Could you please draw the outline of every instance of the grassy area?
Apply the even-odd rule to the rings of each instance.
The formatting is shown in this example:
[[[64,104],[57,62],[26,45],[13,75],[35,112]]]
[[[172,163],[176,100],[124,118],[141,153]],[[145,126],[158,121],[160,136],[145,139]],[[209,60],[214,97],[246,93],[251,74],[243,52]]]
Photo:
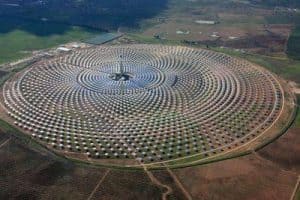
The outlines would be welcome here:
[[[295,123],[296,127],[299,127],[300,129],[300,113],[299,115],[300,110],[298,107],[298,112]]]
[[[13,136],[19,139],[19,141],[23,142],[24,144],[28,145],[34,149],[39,149],[37,150],[45,151],[46,149],[38,143],[34,141],[29,137],[28,137],[16,128],[11,125],[5,121],[1,119],[0,120],[0,130],[2,131],[8,135]]]
[[[287,54],[292,58],[299,59],[300,61],[300,25],[298,25],[292,32],[292,34],[290,36],[287,47]]]
[[[30,51],[44,49],[49,48],[54,46],[72,41],[76,41],[86,39],[94,36],[100,32],[93,30],[84,28],[51,23],[49,25],[46,23],[42,25],[40,23],[30,22],[26,22],[26,26],[32,26],[37,31],[31,32],[23,31],[22,27],[24,24],[20,24],[20,30],[19,27],[6,33],[5,26],[3,29],[3,26],[9,25],[2,21],[4,20],[0,20],[1,25],[0,32],[0,63],[3,63],[19,59],[26,56],[30,55]],[[39,34],[35,34],[39,31]]]
[[[188,166],[192,166],[203,165],[216,162],[227,160],[240,157],[247,155],[251,153],[251,151],[243,151],[245,152],[240,152],[234,153],[227,155],[227,154],[220,156],[218,156],[214,158],[210,158],[206,160],[202,160],[204,159],[200,157],[198,157],[198,160],[196,156],[194,159],[187,158],[180,161],[172,161],[167,163],[166,165],[171,168],[180,168]],[[157,168],[159,168],[158,166]]]
[[[296,127],[299,127],[300,129],[300,96],[298,93],[297,98],[298,110],[295,122]]]
[[[32,64],[34,62],[24,62],[26,63],[22,63],[16,66],[13,70],[9,71],[2,71],[2,75],[0,77],[0,86],[1,86],[11,77],[18,72],[22,70]]]
[[[295,200],[300,200],[300,188],[298,188],[295,198]]]

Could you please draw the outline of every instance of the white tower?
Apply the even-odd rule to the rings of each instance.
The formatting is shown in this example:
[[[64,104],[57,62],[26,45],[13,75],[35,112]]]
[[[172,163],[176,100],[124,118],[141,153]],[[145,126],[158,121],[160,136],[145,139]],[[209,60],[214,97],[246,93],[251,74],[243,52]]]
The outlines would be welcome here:
[[[122,62],[122,58],[123,58],[121,54],[119,57],[119,69],[118,74],[120,74],[122,76],[124,73],[124,67]]]

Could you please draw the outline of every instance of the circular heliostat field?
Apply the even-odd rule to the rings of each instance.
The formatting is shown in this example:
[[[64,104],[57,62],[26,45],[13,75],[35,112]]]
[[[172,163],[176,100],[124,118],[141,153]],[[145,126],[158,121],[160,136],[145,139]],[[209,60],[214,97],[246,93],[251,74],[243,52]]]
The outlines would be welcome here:
[[[172,160],[198,154],[204,158],[234,149],[252,140],[263,133],[276,121],[280,114],[283,104],[283,93],[280,85],[274,76],[267,71],[255,66],[248,62],[236,59],[226,55],[210,51],[183,47],[151,45],[125,45],[123,46],[104,46],[77,51],[57,58],[42,61],[37,63],[5,84],[3,91],[4,102],[9,115],[15,120],[15,124],[30,133],[36,139],[56,150],[65,153],[88,156],[94,159],[134,159],[146,163],[153,163]]]

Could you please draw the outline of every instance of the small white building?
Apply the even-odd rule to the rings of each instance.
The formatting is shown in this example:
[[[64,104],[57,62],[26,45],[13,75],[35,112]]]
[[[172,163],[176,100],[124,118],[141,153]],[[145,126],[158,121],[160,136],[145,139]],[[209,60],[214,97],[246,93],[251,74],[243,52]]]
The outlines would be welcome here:
[[[196,20],[195,22],[198,24],[214,25],[218,23],[217,21],[205,20]]]
[[[71,50],[71,49],[64,47],[58,47],[57,50],[59,51],[66,52],[70,52]]]

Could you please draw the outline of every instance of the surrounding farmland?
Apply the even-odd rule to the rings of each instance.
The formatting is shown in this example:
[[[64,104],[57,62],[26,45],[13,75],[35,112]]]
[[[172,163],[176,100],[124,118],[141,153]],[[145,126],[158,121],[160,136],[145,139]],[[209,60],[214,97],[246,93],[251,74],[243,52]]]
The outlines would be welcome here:
[[[122,9],[123,4],[114,8],[117,1],[108,2],[110,3],[90,1],[88,5],[82,6],[83,1],[69,2],[58,6],[58,0],[43,6],[37,4],[33,6],[29,3],[25,5],[25,9],[5,7],[0,5],[0,9],[4,10],[6,15],[1,17],[0,38],[0,42],[1,46],[11,46],[11,48],[1,48],[0,63],[20,58],[30,54],[30,50],[44,48],[70,41],[84,39],[94,33],[93,30],[65,25],[60,23],[81,24],[85,26],[90,26],[101,30],[105,27],[111,27],[107,29],[119,30],[129,32],[141,41],[149,43],[198,44],[203,46],[218,47],[223,46],[238,49],[245,49],[249,51],[267,54],[282,54],[285,50],[285,45],[290,32],[294,24],[299,21],[299,12],[285,9],[274,10],[273,7],[261,7],[256,4],[266,3],[255,1],[256,5],[246,1],[222,1],[218,0],[208,1],[203,0],[197,1],[188,1],[171,0],[167,1],[159,1],[151,2],[151,6],[140,6],[141,2],[131,7],[132,11]],[[47,6],[51,9],[68,10],[68,12],[58,12],[59,14],[48,18],[48,12],[42,12]],[[215,25],[208,25],[196,23],[197,20],[211,20],[217,22]],[[107,6],[108,10],[102,9],[93,9],[88,12],[84,9],[94,7],[98,2],[100,6]],[[290,42],[292,49],[288,51],[295,56],[297,45],[295,42]],[[110,8],[112,13],[120,13],[119,17],[106,14]],[[124,13],[130,13],[130,17],[126,18],[127,22],[124,22]],[[73,17],[79,13],[84,14],[79,18]],[[17,19],[12,16],[23,14]],[[99,16],[92,15],[97,12]],[[277,2],[279,6],[282,2]],[[134,4],[137,2],[129,1]],[[295,5],[291,3],[287,5]]]
[[[75,165],[68,161],[58,161],[53,158],[42,155],[31,150],[24,146],[13,141],[9,141],[6,145],[2,147],[0,151],[1,159],[0,176],[0,198],[3,199],[87,199],[95,188],[99,180],[104,176],[108,169],[93,168]],[[101,193],[95,193],[95,199],[99,195],[102,197],[107,196],[108,199],[133,199],[143,194],[145,198],[150,195],[157,199],[156,195],[160,196],[160,189],[151,184],[147,176],[141,172],[112,171],[105,180],[104,185],[106,188],[101,187]]]
[[[90,167],[86,165],[76,164],[72,162],[58,157],[49,152],[45,149],[40,149],[37,152],[37,147],[20,138],[15,138],[16,135],[11,133],[15,131],[1,122],[1,127],[0,138],[0,159],[1,163],[0,170],[0,198],[3,199],[91,199],[136,199],[142,197],[146,200],[149,196],[152,199],[157,199],[161,196],[162,188],[154,185],[143,171],[125,171]],[[103,183],[98,184],[103,178]]]
[[[173,170],[186,189],[187,187],[194,199],[229,199],[233,200],[244,199],[261,199],[259,200],[268,199],[289,199],[293,189],[296,180],[296,176],[289,172],[284,172],[274,164],[270,163],[266,160],[262,160],[254,155],[250,155],[245,157],[234,159],[197,167]]]
[[[89,166],[74,163],[57,157],[44,151],[43,153],[30,149],[30,145],[25,145],[17,139],[6,133],[7,129],[2,129],[0,136],[0,156],[2,164],[0,170],[1,175],[0,182],[1,189],[0,194],[0,199],[89,199],[135,199],[141,197],[146,200],[155,199],[160,199],[166,189],[152,183],[145,173],[141,171],[128,171],[89,167]],[[170,187],[172,192],[167,197],[167,199],[186,199],[175,178],[194,199],[252,199],[263,200],[268,199],[277,200],[288,199],[292,193],[299,173],[299,162],[293,161],[293,154],[296,156],[300,137],[298,133],[299,128],[295,127],[274,143],[258,152],[248,156],[206,165],[172,170],[173,177],[167,170],[153,171],[152,173],[161,183]]]
[[[131,37],[141,42],[152,43],[163,43],[176,44],[180,43],[186,45],[213,47],[221,47],[230,48],[236,51],[243,52],[253,53],[275,57],[284,57],[287,52],[291,60],[284,62],[288,65],[289,73],[295,71],[297,75],[299,69],[296,62],[294,66],[292,59],[299,57],[299,46],[300,42],[297,42],[299,38],[299,28],[293,28],[299,23],[300,15],[299,9],[297,9],[297,3],[288,1],[274,1],[270,2],[258,1],[220,1],[216,0],[212,1],[184,1],[170,0],[168,9],[155,17],[141,22],[141,29],[131,32]],[[216,22],[213,24],[206,24],[196,23],[200,20],[206,20]],[[272,7],[276,5],[280,6],[289,4],[290,8],[280,7]],[[298,79],[295,74],[293,80]],[[281,66],[278,70],[286,66]],[[261,5],[270,5],[268,6],[259,6]],[[288,41],[289,36],[291,36],[289,42]],[[288,77],[286,73],[284,77]]]
[[[298,0],[170,0],[141,1],[127,0],[117,5],[119,0],[106,1],[91,0],[83,7],[85,1],[66,0],[63,6],[59,0],[45,1],[27,0],[25,8],[3,5],[21,2],[16,0],[2,0],[0,4],[0,64],[16,60],[31,55],[33,51],[52,47],[72,41],[84,41],[97,35],[104,29],[113,29],[128,33],[109,44],[134,44],[138,43],[193,46],[220,52],[250,61],[264,67],[282,78],[281,82],[284,86],[300,92],[300,33],[299,24],[300,16]],[[253,200],[300,200],[300,187],[296,187],[300,177],[300,106],[300,93],[297,97],[298,111],[296,117],[289,129],[273,141],[262,148],[256,150],[250,149],[244,154],[235,154],[231,157],[221,157],[220,161],[212,160],[200,165],[196,162],[193,166],[182,168],[168,168],[167,164],[161,164],[159,170],[152,170],[140,162],[140,168],[129,169],[113,166],[94,165],[94,159],[88,158],[85,163],[68,159],[41,145],[5,122],[0,119],[0,199],[18,199],[22,200],[49,199],[109,200],[113,199],[174,200],[192,199],[201,200]],[[0,70],[0,84],[25,67],[25,64],[12,71]],[[168,164],[186,164],[202,159],[203,155],[182,160],[169,162]],[[43,95],[36,91],[36,98],[31,98],[40,106],[45,106],[36,99]],[[214,21],[212,25],[195,22],[202,21]],[[99,30],[75,26],[76,24],[93,27]],[[67,136],[59,133],[51,139]],[[177,116],[172,111],[167,118]],[[136,5],[126,9],[127,3]],[[58,119],[63,125],[70,123]],[[280,121],[277,128],[285,125]],[[18,14],[19,19],[11,18]],[[91,78],[81,80],[100,80]],[[151,118],[156,126],[158,122]],[[291,99],[289,99],[290,108],[292,107]],[[29,83],[28,89],[34,84]],[[53,15],[54,9],[58,15]],[[172,149],[170,144],[166,149]],[[49,6],[49,12],[45,8]]]

